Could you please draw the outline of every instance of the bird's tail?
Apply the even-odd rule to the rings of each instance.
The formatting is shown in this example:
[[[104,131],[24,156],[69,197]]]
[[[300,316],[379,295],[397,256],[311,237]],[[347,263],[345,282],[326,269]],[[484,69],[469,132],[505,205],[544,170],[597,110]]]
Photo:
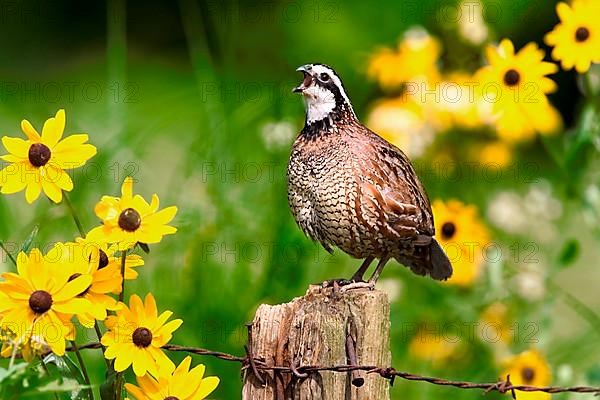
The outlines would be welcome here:
[[[448,258],[439,244],[433,237],[431,241],[428,245],[424,246],[415,247],[415,252],[409,256],[403,256],[397,257],[397,261],[411,269],[415,274],[422,275],[430,275],[433,279],[440,280],[446,280],[453,274],[452,266]]]

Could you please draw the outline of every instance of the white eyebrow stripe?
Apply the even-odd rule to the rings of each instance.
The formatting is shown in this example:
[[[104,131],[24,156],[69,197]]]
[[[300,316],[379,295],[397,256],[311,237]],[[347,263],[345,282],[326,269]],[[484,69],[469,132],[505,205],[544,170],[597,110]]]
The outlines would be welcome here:
[[[352,113],[355,115],[352,105],[346,93],[345,92],[344,87],[340,79],[336,73],[332,69],[320,64],[312,64],[312,70],[318,75],[322,73],[326,73],[330,76],[334,83],[338,88],[341,94],[348,105]]]

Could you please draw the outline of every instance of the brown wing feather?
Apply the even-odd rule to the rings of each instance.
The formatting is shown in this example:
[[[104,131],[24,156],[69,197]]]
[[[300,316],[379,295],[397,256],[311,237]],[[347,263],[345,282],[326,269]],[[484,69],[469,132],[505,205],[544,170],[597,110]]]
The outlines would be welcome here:
[[[424,236],[433,236],[435,231],[430,203],[426,192],[408,158],[401,150],[363,126],[359,135],[353,136],[359,145],[353,146],[358,163],[364,171],[362,182],[362,191],[370,193],[378,207],[384,211],[382,215],[393,231],[401,238]]]

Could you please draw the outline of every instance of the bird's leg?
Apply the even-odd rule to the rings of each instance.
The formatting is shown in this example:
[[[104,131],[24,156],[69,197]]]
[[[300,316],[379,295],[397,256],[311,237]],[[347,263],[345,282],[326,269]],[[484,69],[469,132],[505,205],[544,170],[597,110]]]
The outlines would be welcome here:
[[[379,262],[374,272],[368,282],[370,284],[374,287],[386,263],[389,261],[390,257],[386,255],[386,256],[382,257]]]
[[[374,257],[372,256],[367,256],[359,268],[354,274],[350,280],[354,282],[362,282],[364,274],[374,259]]]
[[[371,256],[367,256],[359,268],[355,273],[350,280],[346,279],[334,279],[322,282],[322,287],[329,287],[333,286],[344,287],[358,283],[364,283],[363,276],[366,271],[374,259],[375,258]]]
[[[343,292],[354,289],[362,289],[366,288],[372,290],[375,288],[375,285],[385,265],[390,258],[389,256],[383,256],[380,260],[376,268],[376,269],[371,277],[368,282],[360,281],[352,283],[341,288],[340,291]]]

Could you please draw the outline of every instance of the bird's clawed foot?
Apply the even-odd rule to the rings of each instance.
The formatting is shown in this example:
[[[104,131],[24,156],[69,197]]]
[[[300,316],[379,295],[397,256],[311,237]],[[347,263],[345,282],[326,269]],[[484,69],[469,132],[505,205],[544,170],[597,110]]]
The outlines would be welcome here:
[[[366,282],[361,279],[359,280],[349,279],[335,279],[333,280],[324,281],[321,286],[324,288],[332,287],[334,291],[342,293],[350,290],[361,289],[365,289],[374,290],[375,286],[375,282]]]
[[[355,281],[341,278],[342,279],[337,279],[327,280],[323,282],[322,282],[321,286],[324,288],[333,287],[337,287],[339,288],[355,283]]]
[[[354,282],[344,286],[339,289],[339,291],[343,293],[352,290],[363,289],[374,290],[375,288],[375,282],[369,281],[368,282],[362,281],[357,281],[359,282]]]

